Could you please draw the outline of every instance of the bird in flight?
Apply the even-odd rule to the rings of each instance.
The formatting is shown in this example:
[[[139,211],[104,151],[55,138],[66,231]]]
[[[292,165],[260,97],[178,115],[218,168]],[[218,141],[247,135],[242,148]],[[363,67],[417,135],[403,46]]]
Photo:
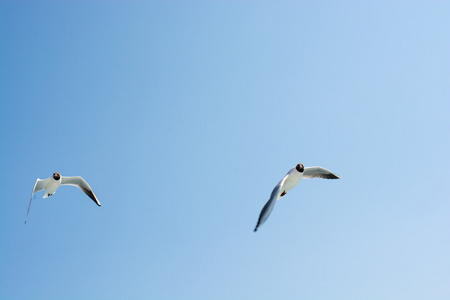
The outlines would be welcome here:
[[[276,185],[271,194],[270,198],[264,206],[261,212],[256,226],[254,230],[256,232],[261,225],[267,220],[275,204],[281,197],[285,196],[287,192],[295,187],[299,182],[303,178],[308,179],[312,178],[335,179],[339,179],[340,177],[332,172],[324,168],[320,167],[307,167],[305,168],[303,164],[298,164],[293,168],[292,168],[280,182]]]
[[[34,186],[30,200],[26,218],[25,223],[26,225],[28,215],[33,197],[34,193],[45,189],[46,191],[43,198],[46,198],[53,195],[56,191],[61,185],[70,185],[75,186],[79,188],[86,194],[99,206],[101,205],[88,183],[80,176],[70,177],[65,177],[60,175],[62,174],[55,172],[52,176],[46,179],[37,179]]]

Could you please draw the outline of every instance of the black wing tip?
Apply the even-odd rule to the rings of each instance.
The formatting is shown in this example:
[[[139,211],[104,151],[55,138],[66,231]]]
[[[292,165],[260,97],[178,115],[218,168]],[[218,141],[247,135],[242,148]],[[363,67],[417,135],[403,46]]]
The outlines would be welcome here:
[[[326,179],[340,179],[341,177],[335,174],[324,174],[323,178]]]
[[[261,224],[260,225],[261,221],[261,215],[258,220],[257,225],[256,224],[255,228],[253,232],[256,232],[260,226]]]
[[[80,187],[84,193],[90,197],[92,201],[93,200],[98,206],[102,206],[101,205],[97,198],[93,192],[93,191],[84,187]]]
[[[258,220],[258,221],[255,227],[253,232],[256,232],[260,226],[261,218],[261,216]]]

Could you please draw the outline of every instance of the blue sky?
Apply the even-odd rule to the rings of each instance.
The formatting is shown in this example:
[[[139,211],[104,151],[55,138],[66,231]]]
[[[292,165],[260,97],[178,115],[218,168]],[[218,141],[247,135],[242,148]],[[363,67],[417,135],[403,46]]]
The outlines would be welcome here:
[[[0,298],[8,299],[450,299],[450,203],[449,199],[450,101],[450,4],[445,1],[193,1],[115,2],[68,1],[0,1],[0,151],[2,200],[0,204]],[[277,182],[297,163],[328,168],[343,177],[339,180],[304,180],[278,203],[270,217],[257,233],[252,232],[260,212]],[[61,187],[53,197],[42,199],[42,192],[35,195],[27,224],[23,224],[35,178],[47,178],[56,170],[64,176],[81,176],[87,180],[103,205],[99,208],[77,188]]]

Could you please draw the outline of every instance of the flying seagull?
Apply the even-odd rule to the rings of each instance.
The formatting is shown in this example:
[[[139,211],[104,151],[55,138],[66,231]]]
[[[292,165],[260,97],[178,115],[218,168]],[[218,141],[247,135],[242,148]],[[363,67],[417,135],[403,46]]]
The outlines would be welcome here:
[[[35,183],[30,200],[26,218],[25,223],[26,224],[27,219],[33,197],[34,193],[45,189],[46,191],[43,198],[46,198],[53,195],[56,191],[61,185],[71,185],[75,186],[79,188],[86,194],[99,206],[101,205],[88,183],[80,176],[70,177],[63,177],[60,173],[56,172],[52,174],[53,176],[43,180],[38,178]]]
[[[286,175],[276,186],[273,190],[271,194],[270,198],[264,206],[261,212],[256,226],[254,230],[256,232],[261,225],[267,220],[276,202],[282,197],[290,190],[294,188],[299,182],[303,178],[307,179],[314,178],[335,179],[339,179],[340,177],[332,172],[324,168],[320,167],[306,167],[305,169],[303,164],[298,164],[289,171]]]

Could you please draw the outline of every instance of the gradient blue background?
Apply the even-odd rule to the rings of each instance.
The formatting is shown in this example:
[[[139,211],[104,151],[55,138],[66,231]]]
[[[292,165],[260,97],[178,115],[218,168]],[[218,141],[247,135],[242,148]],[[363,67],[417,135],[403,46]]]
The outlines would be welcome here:
[[[450,299],[450,129],[450,3],[446,1],[218,1],[98,2],[84,1],[0,1],[0,133],[1,137],[0,266],[0,299],[375,299]],[[344,177],[340,180],[304,180],[276,205],[271,216],[258,233],[252,233],[260,212],[277,182],[297,163],[325,167]],[[52,198],[42,199],[42,192],[35,195],[26,226],[24,222],[29,199],[36,178],[48,178],[55,170],[66,176],[80,175],[87,180],[103,205],[99,208],[77,188],[62,186]]]

